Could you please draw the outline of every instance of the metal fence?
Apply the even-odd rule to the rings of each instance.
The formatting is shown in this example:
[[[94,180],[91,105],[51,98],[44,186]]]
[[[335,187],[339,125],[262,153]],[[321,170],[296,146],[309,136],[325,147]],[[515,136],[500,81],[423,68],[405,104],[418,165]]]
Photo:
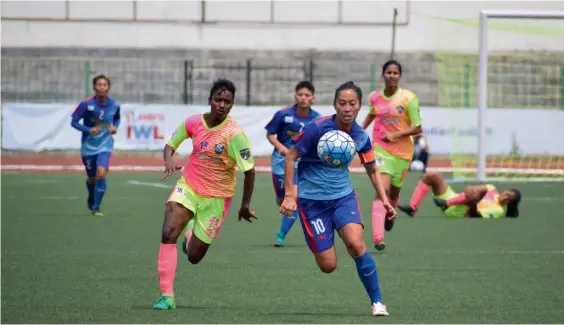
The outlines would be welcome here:
[[[236,103],[248,105],[287,105],[293,101],[294,85],[301,80],[310,80],[316,85],[316,104],[332,104],[335,87],[349,79],[359,83],[365,94],[381,85],[379,64],[374,64],[376,60],[334,59],[326,56],[284,60],[263,58],[249,59],[226,59],[186,60],[143,58],[119,58],[19,57],[2,56],[1,77],[2,87],[1,98],[3,102],[73,103],[92,94],[91,80],[93,76],[103,73],[109,76],[112,82],[111,96],[123,103],[206,104],[213,79],[224,77],[233,80],[237,86]],[[489,107],[564,108],[564,58],[539,60],[521,56],[512,58],[491,56],[490,60],[489,93]],[[417,93],[421,106],[475,107],[477,98],[477,56],[434,55],[410,60],[408,56],[400,59],[404,64],[402,85]]]

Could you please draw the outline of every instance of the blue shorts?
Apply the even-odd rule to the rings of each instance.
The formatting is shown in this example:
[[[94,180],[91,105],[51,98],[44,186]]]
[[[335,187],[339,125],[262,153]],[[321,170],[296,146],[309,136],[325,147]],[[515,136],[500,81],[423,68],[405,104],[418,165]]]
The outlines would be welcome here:
[[[112,154],[111,152],[103,152],[96,155],[86,156],[82,156],[82,160],[85,167],[86,171],[88,177],[95,177],[96,173],[97,167],[103,167],[107,170],[109,169],[110,161]]]
[[[285,196],[284,175],[281,175],[272,173],[273,186],[274,186],[276,197],[282,200]],[[297,167],[294,171],[294,185],[298,185]]]
[[[298,206],[302,227],[308,246],[313,253],[320,253],[329,249],[334,245],[334,231],[337,231],[344,226],[353,223],[360,224],[364,227],[358,200],[356,193],[352,192],[346,196],[335,200],[314,200],[298,198]]]

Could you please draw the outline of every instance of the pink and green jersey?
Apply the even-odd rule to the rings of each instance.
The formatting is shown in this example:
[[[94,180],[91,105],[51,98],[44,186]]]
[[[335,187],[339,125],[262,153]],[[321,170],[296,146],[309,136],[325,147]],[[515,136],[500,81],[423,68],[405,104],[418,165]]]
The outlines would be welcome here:
[[[369,96],[369,114],[374,115],[375,117],[372,142],[393,155],[406,160],[411,160],[413,155],[414,147],[412,137],[405,137],[390,143],[386,143],[382,139],[386,133],[393,132],[404,131],[413,126],[420,126],[422,120],[419,109],[419,104],[417,96],[412,92],[406,89],[398,88],[395,94],[390,97],[385,96],[383,89],[372,92]]]
[[[167,143],[171,147],[176,150],[185,139],[193,139],[193,150],[190,156],[190,160],[184,168],[183,175],[187,182],[197,194],[207,197],[228,198],[234,196],[236,183],[235,170],[236,166],[240,172],[244,172],[254,168],[254,160],[252,155],[248,138],[240,125],[229,116],[218,126],[211,128],[207,126],[203,114],[198,114],[189,117],[179,125]]]
[[[487,192],[485,196],[478,202],[477,206],[477,210],[482,218],[489,219],[496,219],[500,218],[504,216],[504,209],[499,200],[500,193],[494,185],[489,184],[485,186],[487,187]]]

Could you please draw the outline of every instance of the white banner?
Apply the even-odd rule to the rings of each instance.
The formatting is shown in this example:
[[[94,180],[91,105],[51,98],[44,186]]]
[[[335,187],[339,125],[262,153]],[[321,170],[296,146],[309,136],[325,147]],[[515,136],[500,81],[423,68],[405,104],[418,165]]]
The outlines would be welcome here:
[[[508,154],[514,152],[521,154],[539,154],[564,155],[564,110],[489,109],[487,115],[487,133],[486,148],[488,154]],[[75,109],[75,105],[61,104],[5,104],[2,108],[2,148],[9,150],[26,150],[31,151],[54,150],[76,150],[80,148],[80,133],[70,126],[70,116]],[[209,111],[209,105],[153,105],[123,104],[122,109],[122,120],[115,138],[116,150],[133,150],[142,151],[162,149],[167,139],[178,125],[188,116]],[[477,110],[422,107],[423,127],[429,142],[431,154],[449,154],[455,152],[473,154],[477,153]],[[251,141],[254,156],[266,156],[271,154],[272,147],[266,138],[264,127],[280,107],[268,106],[255,107],[235,106],[230,115],[241,124]],[[333,114],[334,109],[330,106],[313,107],[323,115]],[[191,141],[186,142],[179,148],[179,153],[186,154],[191,152]],[[357,120],[360,124],[369,110],[363,108]]]

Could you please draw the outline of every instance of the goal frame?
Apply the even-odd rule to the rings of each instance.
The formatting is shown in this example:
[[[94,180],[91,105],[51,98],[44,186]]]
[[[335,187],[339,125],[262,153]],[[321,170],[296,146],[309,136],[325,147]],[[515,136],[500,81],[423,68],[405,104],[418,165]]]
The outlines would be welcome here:
[[[486,174],[487,153],[486,148],[486,114],[488,106],[488,98],[487,94],[488,84],[488,20],[492,18],[513,19],[560,19],[564,18],[564,11],[552,11],[516,10],[481,10],[480,15],[479,55],[478,95],[478,151],[477,174],[477,180],[484,183],[487,179]]]

